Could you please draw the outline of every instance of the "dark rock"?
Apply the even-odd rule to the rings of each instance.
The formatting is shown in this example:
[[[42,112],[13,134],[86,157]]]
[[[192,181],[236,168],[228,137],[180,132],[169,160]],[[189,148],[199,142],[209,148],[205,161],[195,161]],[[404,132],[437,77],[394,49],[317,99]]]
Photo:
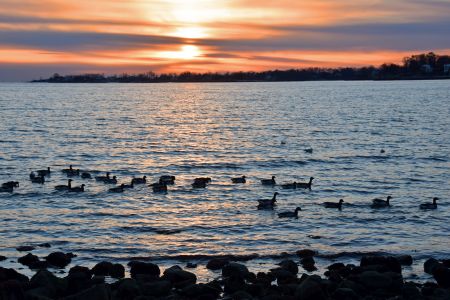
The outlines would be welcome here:
[[[358,276],[358,280],[363,286],[369,290],[383,289],[387,289],[391,286],[392,282],[392,280],[389,276],[384,273],[382,273],[374,271],[365,271]]]
[[[79,267],[74,267],[70,269],[69,274],[66,278],[67,286],[67,294],[75,294],[87,289],[91,287],[93,283],[91,279],[91,274],[89,269],[87,268],[81,267],[77,266]]]
[[[188,262],[186,265],[186,268],[197,268],[197,264]]]
[[[322,300],[326,299],[326,297],[323,291],[320,283],[321,281],[320,277],[316,276],[312,275],[314,276],[310,276],[304,280],[302,282],[297,288],[295,294],[295,298],[299,300]]]
[[[444,259],[443,258],[442,263],[445,267],[450,268],[450,259]]]
[[[395,258],[400,264],[405,266],[409,266],[413,264],[413,259],[411,255],[397,255],[399,256],[395,256]]]
[[[248,293],[244,291],[237,291],[231,295],[231,298],[234,300],[253,300],[253,297]]]
[[[293,274],[297,274],[298,272],[298,267],[296,263],[292,260],[284,260],[278,264],[281,268],[290,272]]]
[[[229,260],[225,258],[214,258],[207,262],[206,268],[212,270],[217,270],[222,269],[225,265],[229,263]]]
[[[337,300],[355,300],[359,299],[359,297],[352,289],[346,288],[339,288],[335,290],[332,295],[332,299]]]
[[[38,257],[39,256],[34,255],[30,253],[26,254],[26,255],[19,258],[18,257],[18,262],[21,264],[29,267],[39,262],[40,261]]]
[[[20,252],[28,251],[32,251],[36,248],[32,246],[20,246],[15,249]]]
[[[167,280],[173,284],[175,288],[182,288],[196,283],[197,278],[196,275],[190,272],[183,270],[181,267],[177,266],[172,266],[164,271],[163,275],[161,279]]]
[[[39,244],[38,246],[44,248],[49,248],[52,246],[48,243],[41,243],[43,244]]]
[[[98,263],[91,269],[91,273],[95,275],[104,276],[108,276],[110,275],[113,268],[113,264],[111,262],[103,261],[99,263]]]
[[[9,280],[1,282],[0,283],[0,299],[9,300],[16,300],[27,299],[24,297],[26,297],[24,293],[24,283],[20,281],[16,280]]]
[[[8,281],[10,280],[22,282],[27,282],[29,281],[28,277],[24,275],[19,273],[13,269],[11,269],[0,267],[0,282]]]
[[[116,263],[115,265],[114,263],[110,272],[110,276],[114,278],[120,279],[125,277],[125,269],[123,265]]]
[[[419,300],[423,298],[418,288],[414,283],[408,282],[409,283],[405,283],[402,290],[402,296],[404,300]]]
[[[364,295],[366,293],[366,289],[360,284],[356,282],[349,280],[344,280],[339,284],[338,288],[345,288],[353,290],[356,294],[360,295]]]
[[[312,272],[318,269],[315,266],[315,261],[313,257],[312,256],[308,256],[303,258],[302,258],[300,262],[303,268],[308,272]]]
[[[317,253],[316,251],[308,249],[301,249],[303,250],[298,250],[296,253],[300,258],[311,257],[316,255]]]
[[[77,294],[65,297],[60,300],[110,300],[111,298],[110,290],[106,284],[100,284],[92,287]],[[132,298],[126,298],[129,299],[134,299]]]
[[[331,270],[338,271],[345,268],[345,265],[342,263],[334,263],[330,265],[326,268],[331,271],[333,271]]]
[[[159,269],[158,265],[151,263],[136,261],[132,261],[128,264],[130,267],[130,273],[132,278],[134,278],[139,274],[148,275],[155,278],[159,277],[160,273],[160,269]]]
[[[363,267],[374,267],[376,271],[381,272],[386,272],[390,271],[394,272],[401,273],[401,266],[399,261],[395,258],[391,256],[363,256],[360,262],[360,266]]]
[[[46,261],[53,266],[54,266],[58,268],[65,268],[71,261],[71,257],[72,259],[73,255],[72,253],[66,253],[68,254],[61,252],[53,252],[46,257]]]
[[[437,267],[441,265],[437,260],[433,258],[430,258],[426,260],[424,264],[424,272],[428,273],[429,274],[433,274],[434,269]]]
[[[93,285],[94,284],[101,284],[105,283],[105,276],[98,275],[94,275],[92,278]]]
[[[117,297],[115,298],[122,299],[133,299],[138,296],[141,295],[141,291],[138,284],[135,280],[127,278],[127,279],[120,280],[116,285],[117,287]]]
[[[152,282],[143,284],[142,286],[143,294],[145,295],[158,297],[165,296],[169,294],[172,288],[172,285],[170,281],[166,280],[160,280]]]
[[[0,255],[0,261],[3,261],[7,259],[7,257]]]
[[[65,280],[57,277],[47,270],[39,270],[30,280],[30,288],[34,290],[34,294],[35,294],[51,298],[57,298],[62,296],[67,288],[67,284]]]
[[[68,273],[70,275],[74,273],[83,273],[90,277],[92,274],[91,275],[91,270],[89,268],[82,266],[75,266],[71,268]]]
[[[241,290],[245,290],[246,286],[245,281],[242,277],[229,277],[224,280],[224,292],[227,294],[232,294],[236,292]]]
[[[245,265],[233,262],[230,262],[222,268],[222,276],[225,277],[232,277],[247,278],[249,272],[246,266]]]
[[[439,265],[433,269],[433,276],[440,287],[446,288],[450,288],[450,269],[447,268],[442,265]]]
[[[180,290],[180,294],[184,296],[188,299],[215,299],[219,298],[220,294],[222,291],[220,285],[220,283],[217,287],[213,282],[209,282],[211,283],[203,284],[204,283],[190,285]]]
[[[254,297],[258,298],[262,297],[265,293],[265,285],[261,283],[257,283],[253,284],[247,285],[247,292]]]
[[[297,276],[291,272],[285,269],[281,268],[275,268],[270,271],[271,274],[277,279],[277,283],[280,285],[281,284],[285,284],[296,283],[297,281]]]

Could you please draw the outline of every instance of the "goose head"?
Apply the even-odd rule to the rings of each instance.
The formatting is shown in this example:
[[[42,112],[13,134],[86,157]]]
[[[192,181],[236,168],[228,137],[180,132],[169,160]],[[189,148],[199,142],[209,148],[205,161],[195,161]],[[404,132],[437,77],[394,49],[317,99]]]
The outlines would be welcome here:
[[[297,213],[302,210],[301,209],[300,207],[296,207],[295,212],[296,213]]]
[[[433,204],[435,205],[437,200],[439,200],[439,198],[438,197],[434,197],[433,200]]]
[[[387,196],[387,200],[386,201],[388,205],[389,203],[392,198],[391,196]]]
[[[340,198],[339,203],[341,206],[344,201],[343,199],[342,199],[341,200]]]

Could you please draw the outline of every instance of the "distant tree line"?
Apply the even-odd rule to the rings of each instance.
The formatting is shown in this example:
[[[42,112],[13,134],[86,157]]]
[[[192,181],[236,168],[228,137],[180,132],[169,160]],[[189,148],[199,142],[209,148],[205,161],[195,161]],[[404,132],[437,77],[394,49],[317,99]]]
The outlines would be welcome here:
[[[372,66],[355,68],[348,67],[336,68],[311,68],[280,70],[274,70],[259,72],[227,72],[221,73],[217,72],[197,73],[190,72],[157,74],[153,72],[149,72],[140,74],[130,74],[124,73],[120,75],[90,74],[60,76],[56,72],[51,78],[35,80],[31,82],[72,83],[105,83],[109,82],[126,83],[147,83],[170,82],[228,82],[251,81],[305,81],[328,80],[391,80],[426,79],[450,79],[450,56],[446,55],[438,55],[431,52],[424,54],[414,55],[404,58],[402,65],[389,63],[376,67]]]

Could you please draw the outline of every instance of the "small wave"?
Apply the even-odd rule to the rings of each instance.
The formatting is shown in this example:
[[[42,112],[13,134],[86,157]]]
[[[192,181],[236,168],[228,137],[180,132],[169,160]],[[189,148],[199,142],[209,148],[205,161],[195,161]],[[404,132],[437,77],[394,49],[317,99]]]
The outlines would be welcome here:
[[[143,232],[153,232],[157,234],[166,235],[168,235],[180,233],[184,231],[185,230],[181,228],[167,229],[163,228],[145,227],[138,227],[124,226],[120,228],[122,230],[136,232],[142,233]]]

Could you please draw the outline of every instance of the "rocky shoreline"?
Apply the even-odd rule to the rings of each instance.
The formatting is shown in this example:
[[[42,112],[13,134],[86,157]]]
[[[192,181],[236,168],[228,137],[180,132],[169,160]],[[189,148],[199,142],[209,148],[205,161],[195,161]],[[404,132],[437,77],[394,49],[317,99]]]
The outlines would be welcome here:
[[[297,257],[293,259],[281,259],[277,266],[264,272],[253,273],[248,270],[241,257],[224,256],[211,259],[206,264],[206,268],[217,273],[217,278],[206,283],[199,283],[196,274],[185,269],[197,268],[196,264],[188,263],[185,268],[175,265],[162,271],[158,265],[147,261],[132,260],[126,265],[103,261],[90,268],[79,266],[72,266],[65,277],[58,277],[47,269],[65,269],[76,255],[71,253],[53,252],[42,258],[30,253],[18,258],[18,262],[37,272],[30,278],[12,269],[0,267],[0,300],[27,299],[33,300],[56,299],[72,300],[109,299],[125,300],[132,299],[140,300],[161,299],[262,299],[273,300],[278,299],[321,300],[329,299],[342,300],[365,299],[450,299],[450,260],[437,260],[430,257],[423,265],[424,272],[432,275],[435,280],[422,283],[406,281],[402,274],[402,266],[413,265],[413,259],[410,255],[394,256],[379,256],[367,255],[362,257],[358,265],[336,262],[328,266],[322,276],[305,273],[316,270],[315,261],[316,251],[305,249],[296,252]],[[17,251],[32,251],[32,248],[18,247]],[[0,257],[1,262],[7,257]],[[130,278],[125,278],[128,273]]]

